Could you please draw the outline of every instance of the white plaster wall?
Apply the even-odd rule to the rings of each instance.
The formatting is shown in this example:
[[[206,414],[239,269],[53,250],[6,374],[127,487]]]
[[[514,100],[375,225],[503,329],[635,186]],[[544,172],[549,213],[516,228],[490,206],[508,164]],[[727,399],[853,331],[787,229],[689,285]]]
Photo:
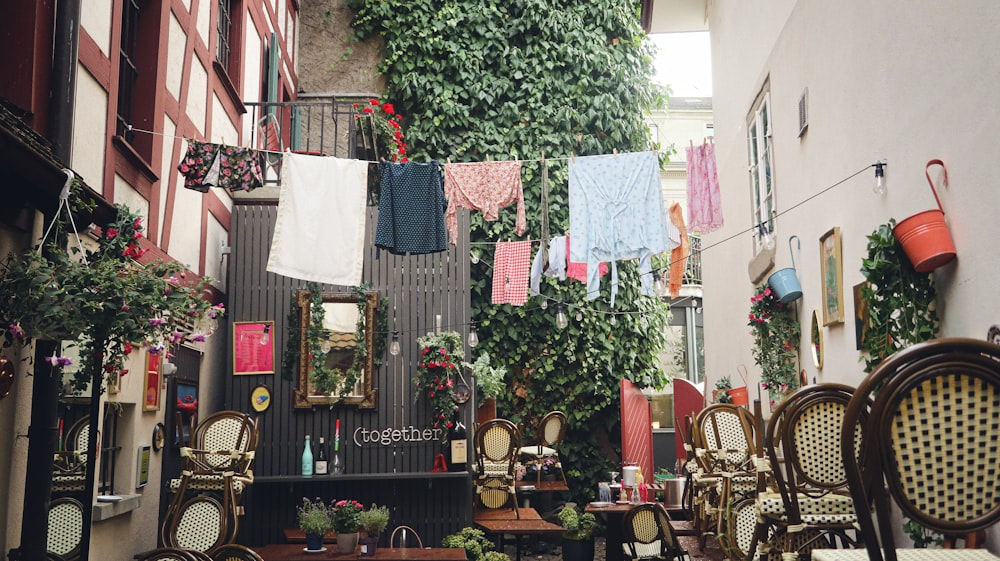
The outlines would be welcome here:
[[[181,86],[185,49],[187,35],[176,17],[171,11],[171,16],[169,20],[169,45],[176,47],[167,49],[166,89],[176,100],[180,100]]]
[[[845,323],[824,328],[827,364],[818,372],[807,358],[802,362],[809,378],[857,384],[864,376],[855,345],[852,287],[863,280],[858,269],[865,252],[866,236],[879,225],[935,206],[923,170],[928,159],[941,158],[948,164],[951,188],[939,193],[960,258],[935,273],[939,296],[936,304],[943,321],[941,335],[984,338],[989,325],[1000,321],[994,282],[1000,263],[995,243],[999,231],[993,216],[1000,204],[991,163],[996,160],[995,137],[1000,118],[990,107],[1000,78],[1000,61],[981,57],[982,46],[1000,42],[1000,14],[988,0],[977,0],[960,9],[922,0],[901,11],[892,6],[852,0],[835,6],[818,2],[711,3],[715,128],[719,176],[727,226],[705,238],[706,247],[725,240],[704,253],[706,365],[709,383],[743,363],[757,376],[750,353],[751,339],[745,324],[752,289],[745,267],[752,255],[751,226],[745,119],[761,86],[769,76],[772,105],[774,173],[779,213],[788,211],[778,219],[776,268],[791,266],[787,238],[796,234],[803,247],[795,252],[795,263],[804,294],[797,306],[800,321],[806,326],[812,310],[822,307],[818,238],[835,225],[842,231]],[[872,162],[887,158],[888,193],[883,199],[872,192]],[[806,87],[809,92],[809,129],[799,140],[797,101]],[[821,195],[816,194],[841,181],[845,182]]]
[[[214,2],[205,2],[203,1],[198,3],[198,11],[196,19],[196,23],[197,33],[206,47],[210,45],[209,39],[211,31],[210,18],[212,9],[218,3]]]
[[[125,204],[129,209],[141,216],[143,225],[148,227],[149,207],[149,202],[122,177],[115,173],[114,182],[114,191],[113,204]]]
[[[205,133],[206,129],[206,111],[208,92],[208,77],[206,69],[197,56],[193,56],[192,60],[186,111],[191,120],[201,133]]]
[[[77,109],[74,113],[73,142],[71,164],[76,173],[84,177],[88,184],[100,192],[103,181],[103,167],[106,149],[105,137],[106,138],[107,93],[93,77],[82,65],[78,65],[77,74]]]
[[[208,242],[205,251],[205,269],[204,274],[215,279],[214,285],[221,290],[225,290],[228,280],[226,276],[227,265],[226,260],[230,257],[222,255],[221,246],[229,246],[228,233],[215,217],[209,214],[208,219],[207,238]],[[225,200],[231,200],[227,196]]]
[[[167,200],[170,190],[169,179],[171,170],[180,162],[173,161],[174,147],[176,143],[174,136],[176,130],[176,126],[169,116],[164,115],[164,139],[162,147],[162,162],[164,162],[164,168],[161,172],[161,188],[159,191],[159,198],[155,203],[158,209],[159,223],[159,232],[157,232],[157,240],[162,240],[163,231],[167,221],[166,208]],[[178,172],[177,178],[184,179]]]
[[[201,224],[202,208],[205,195],[197,191],[184,188],[180,184],[175,186],[175,191],[174,209],[172,217],[173,223],[169,245],[166,249],[171,257],[188,267],[193,271],[200,274],[199,265],[201,246]],[[181,153],[187,153],[187,141],[183,145]]]
[[[237,131],[225,110],[221,100],[218,96],[213,94],[212,99],[213,105],[211,135],[212,142],[222,143],[230,145],[235,145],[240,144],[240,139]]]
[[[251,18],[246,14],[247,27],[245,37],[243,80],[242,91],[244,92],[243,99],[248,101],[260,99],[261,79],[261,72],[262,42],[259,35],[259,31],[255,26]],[[251,131],[255,125],[250,118],[243,118],[242,123],[243,133],[242,138],[249,139]]]
[[[103,54],[109,57],[110,49],[110,44],[112,9],[112,0],[83,0],[81,4],[81,11],[80,24],[97,44]]]

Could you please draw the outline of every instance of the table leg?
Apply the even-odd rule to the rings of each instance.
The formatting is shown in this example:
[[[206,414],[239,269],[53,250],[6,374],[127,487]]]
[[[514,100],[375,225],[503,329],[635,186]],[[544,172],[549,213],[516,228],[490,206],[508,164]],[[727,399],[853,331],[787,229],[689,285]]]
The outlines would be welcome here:
[[[622,547],[623,543],[623,531],[622,527],[624,515],[617,513],[607,513],[606,561],[623,561],[624,556]]]

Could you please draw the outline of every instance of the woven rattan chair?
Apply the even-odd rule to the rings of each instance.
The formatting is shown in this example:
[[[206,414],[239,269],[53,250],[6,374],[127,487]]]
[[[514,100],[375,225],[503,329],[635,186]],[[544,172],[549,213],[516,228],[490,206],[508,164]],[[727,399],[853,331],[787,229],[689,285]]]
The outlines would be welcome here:
[[[623,516],[623,532],[624,552],[631,560],[647,559],[682,560],[686,557],[691,559],[678,541],[670,522],[669,515],[660,503],[643,503],[632,508]]]
[[[202,558],[196,557],[186,550],[172,547],[165,547],[144,552],[133,557],[138,561],[200,561]]]
[[[813,550],[813,559],[820,561],[842,560],[905,561],[928,560],[938,561],[1000,559],[984,550],[971,549],[931,550],[898,549],[893,536],[896,530],[891,511],[893,503],[908,518],[945,537],[945,547],[980,547],[979,535],[1000,519],[1000,449],[1000,345],[972,339],[944,338],[914,345],[886,359],[861,383],[847,407],[841,439],[841,450],[866,550]],[[859,443],[855,426],[861,424],[860,456],[855,454]],[[871,399],[869,418],[863,419]]]
[[[755,426],[753,415],[742,407],[730,404],[713,404],[702,410],[696,417],[692,433],[695,447],[695,458],[702,473],[693,474],[692,481],[693,491],[692,508],[694,524],[703,549],[708,534],[715,532],[720,535],[725,531],[724,524],[725,518],[719,514],[725,505],[752,495],[757,489]]]
[[[192,436],[192,447],[181,447],[180,452],[183,463],[181,477],[170,480],[170,488],[174,495],[167,510],[161,530],[162,541],[166,544],[174,543],[168,535],[177,524],[177,518],[190,515],[181,512],[182,506],[188,504],[190,496],[207,493],[220,498],[226,520],[222,525],[223,543],[229,543],[235,535],[238,525],[238,517],[244,513],[241,504],[243,490],[253,482],[252,464],[258,440],[258,426],[256,420],[243,412],[235,411],[220,411],[207,417],[198,424]],[[190,503],[206,513],[210,510],[205,503]]]
[[[778,528],[778,544],[784,553],[806,553],[819,546],[834,546],[839,542],[842,547],[856,547],[858,542],[854,534],[857,518],[849,491],[839,444],[845,412],[856,388],[840,384],[816,384],[802,387],[790,395],[774,409],[766,431],[767,452],[771,466],[777,466],[773,472],[777,492],[766,493],[757,498],[761,516]]]
[[[83,503],[71,497],[61,497],[51,501],[48,515],[47,550],[65,561],[72,561],[79,558],[83,531]]]
[[[161,532],[164,545],[169,547],[206,552],[233,541],[237,532],[238,521],[227,508],[216,498],[210,494],[198,494],[184,501],[173,516],[165,523]]]
[[[554,459],[554,467],[558,469],[564,484],[566,480],[559,455],[558,449],[565,436],[567,425],[566,415],[560,411],[551,411],[542,417],[535,431],[535,442],[528,446],[521,447],[518,452],[519,456],[525,459],[524,465],[535,465],[537,469],[536,484],[540,483],[543,465],[551,459]]]
[[[65,440],[66,450],[55,452],[53,465],[52,486],[51,492],[56,496],[72,493],[80,493],[84,491],[89,439],[89,417],[82,417],[71,425]]]
[[[209,555],[212,561],[263,561],[260,555],[248,547],[238,544],[225,544],[210,551]]]
[[[511,504],[516,517],[519,518],[518,506],[515,489],[515,465],[521,442],[520,432],[514,424],[505,419],[492,419],[479,426],[475,435],[475,447],[477,455],[477,476],[475,482],[476,500],[479,506],[491,509],[499,509]]]

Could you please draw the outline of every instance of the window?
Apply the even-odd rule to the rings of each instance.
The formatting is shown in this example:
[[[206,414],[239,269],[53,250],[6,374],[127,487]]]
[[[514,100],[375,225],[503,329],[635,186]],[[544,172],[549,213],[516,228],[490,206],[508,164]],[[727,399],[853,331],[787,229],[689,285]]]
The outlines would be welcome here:
[[[218,0],[217,40],[216,59],[224,68],[229,69],[231,43],[233,26],[231,6],[231,0]]]
[[[138,55],[137,48],[138,23],[140,12],[139,0],[125,0],[123,5],[122,28],[120,51],[119,82],[117,116],[117,134],[131,144],[135,133],[129,129],[128,125],[135,122],[134,107],[136,85],[139,77],[137,66]]]
[[[99,479],[97,483],[99,494],[104,495],[110,495],[115,494],[115,479],[118,456],[121,448],[118,442],[118,430],[119,422],[123,409],[119,404],[105,403],[103,431],[100,440],[100,462]]]
[[[774,228],[775,200],[774,202],[772,135],[770,116],[770,97],[766,87],[757,98],[748,118],[747,128],[748,132],[748,168],[750,177],[753,217],[753,224],[758,227],[755,234],[756,249],[761,250],[765,242],[765,234],[773,234]]]

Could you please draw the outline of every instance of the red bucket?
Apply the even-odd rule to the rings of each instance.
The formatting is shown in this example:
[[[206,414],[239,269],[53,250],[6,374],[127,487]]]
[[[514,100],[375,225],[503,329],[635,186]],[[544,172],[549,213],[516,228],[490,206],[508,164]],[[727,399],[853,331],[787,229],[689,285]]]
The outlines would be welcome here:
[[[746,386],[740,387],[729,389],[728,393],[731,399],[732,404],[740,406],[744,406],[748,405],[748,390]]]
[[[928,162],[925,169],[926,176],[938,205],[938,209],[931,209],[911,216],[898,223],[893,232],[917,272],[927,273],[953,260],[956,256],[956,250],[944,219],[944,212],[928,170],[930,166],[937,164],[942,166],[944,184],[947,188],[947,170],[942,160],[935,159]]]

